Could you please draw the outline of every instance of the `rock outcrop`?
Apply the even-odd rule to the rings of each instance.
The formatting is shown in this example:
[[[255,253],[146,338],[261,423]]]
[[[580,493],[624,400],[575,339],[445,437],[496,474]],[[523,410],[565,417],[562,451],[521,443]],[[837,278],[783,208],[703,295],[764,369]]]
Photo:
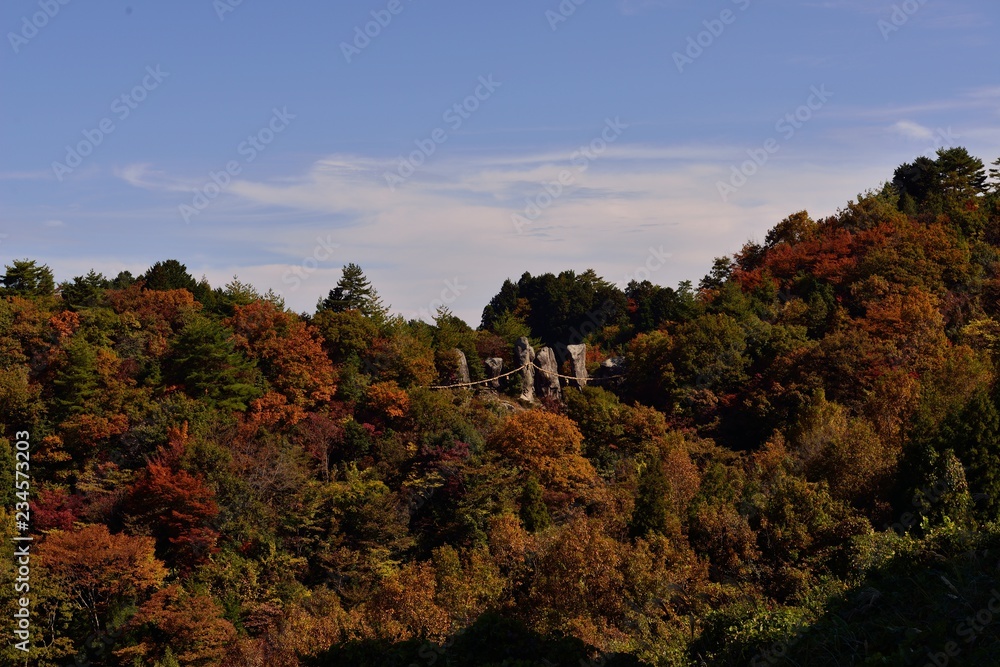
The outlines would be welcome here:
[[[545,347],[538,352],[535,362],[540,370],[536,375],[536,387],[539,397],[548,398],[561,398],[561,389],[558,374],[558,364],[555,353],[551,348]]]
[[[503,373],[504,362],[502,358],[495,357],[486,359],[484,363],[487,378],[491,380],[487,385],[489,387],[495,389],[500,389],[500,379],[497,377]]]
[[[594,379],[607,379],[611,382],[605,382],[600,386],[606,387],[610,384],[619,384],[622,380],[619,376],[624,375],[626,369],[625,364],[625,359],[621,357],[614,357],[604,361],[594,374]]]
[[[582,387],[587,385],[588,376],[586,368],[586,344],[579,344],[577,345],[570,345],[566,348],[569,354],[573,370],[573,374],[577,380],[577,386]]]
[[[520,397],[521,400],[530,401],[534,401],[535,368],[530,362],[535,361],[535,353],[530,343],[526,337],[521,337],[516,341],[515,348],[516,363],[518,367],[525,366],[521,372],[522,390]]]
[[[468,383],[471,381],[468,363],[466,355],[460,349],[454,349],[453,351],[456,356],[458,364],[457,373],[457,381],[461,383]]]

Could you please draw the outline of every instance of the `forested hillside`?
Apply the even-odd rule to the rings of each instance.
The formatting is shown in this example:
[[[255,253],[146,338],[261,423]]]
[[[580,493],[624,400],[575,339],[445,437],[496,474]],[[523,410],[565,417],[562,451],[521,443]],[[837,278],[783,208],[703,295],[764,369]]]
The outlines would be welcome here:
[[[157,263],[141,276],[88,274],[56,285],[51,269],[32,260],[9,260],[0,293],[0,537],[0,602],[7,625],[20,607],[14,536],[30,534],[31,652],[18,651],[6,631],[0,663],[48,666],[307,666],[850,665],[1000,664],[1000,159],[993,170],[958,147],[903,165],[884,183],[823,220],[798,212],[777,223],[764,239],[716,261],[708,276],[675,288],[634,281],[623,291],[591,271],[523,276],[503,283],[475,329],[443,309],[432,324],[394,317],[359,267],[351,264],[312,314],[294,314],[274,295],[235,280],[221,288],[197,281],[176,259]],[[548,375],[531,363],[539,397],[525,402],[526,374],[517,371],[526,345],[552,351],[560,375],[577,376],[567,346],[585,344],[586,384],[565,380],[553,391]],[[17,484],[18,441],[30,443],[30,492]],[[18,528],[14,512],[30,513],[30,529]]]

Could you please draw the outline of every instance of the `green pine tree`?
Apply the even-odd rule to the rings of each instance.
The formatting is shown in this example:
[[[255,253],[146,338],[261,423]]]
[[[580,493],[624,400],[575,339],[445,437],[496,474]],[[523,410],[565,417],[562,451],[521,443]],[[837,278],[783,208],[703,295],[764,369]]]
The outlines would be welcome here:
[[[72,283],[65,282],[60,285],[60,291],[63,301],[75,309],[93,307],[99,304],[104,291],[110,287],[111,283],[101,274],[91,270],[84,276],[76,276]]]
[[[986,391],[980,391],[974,396],[960,413],[948,419],[943,423],[935,444],[937,451],[953,450],[964,467],[970,493],[976,501],[979,516],[985,520],[996,520],[1000,511],[1000,415],[993,400]]]
[[[188,271],[185,265],[174,259],[170,259],[162,262],[157,262],[145,272],[142,278],[145,282],[145,289],[161,291],[184,289],[194,292],[198,283]]]
[[[664,474],[661,462],[657,459],[648,463],[640,476],[639,488],[634,511],[629,524],[629,532],[632,537],[644,537],[650,533],[666,534],[668,528],[669,510],[667,500],[669,489],[669,484]]]
[[[188,393],[193,397],[202,399],[212,406],[224,410],[245,410],[249,402],[263,394],[258,381],[258,373],[254,364],[237,352],[227,329],[205,317],[196,317],[187,323],[171,346],[168,377],[173,381],[183,385]]]
[[[115,289],[125,289],[136,283],[136,278],[132,275],[130,271],[125,270],[118,273],[116,277],[110,281],[110,288]]]
[[[336,286],[331,290],[325,298],[320,300],[317,305],[317,312],[329,311],[336,312],[343,312],[349,310],[357,310],[367,317],[380,321],[384,321],[388,312],[377,292],[365,275],[361,267],[355,263],[350,263],[342,268],[342,275]]]
[[[24,297],[47,296],[54,294],[55,286],[53,274],[47,265],[37,265],[36,261],[26,259],[22,260],[15,260],[12,265],[7,265],[2,281],[5,293]]]
[[[520,518],[526,530],[533,533],[551,526],[551,519],[542,497],[542,489],[536,477],[530,476],[524,486],[520,501]]]
[[[61,420],[69,415],[82,414],[92,410],[97,398],[98,387],[97,350],[81,336],[75,336],[65,349],[65,364],[60,367],[53,378],[53,402],[57,414]]]
[[[974,530],[976,526],[973,511],[974,502],[970,493],[964,467],[953,451],[949,449],[933,457],[932,468],[923,486],[914,493],[914,502],[919,509],[924,522],[931,527],[941,525],[947,520],[960,527]]]

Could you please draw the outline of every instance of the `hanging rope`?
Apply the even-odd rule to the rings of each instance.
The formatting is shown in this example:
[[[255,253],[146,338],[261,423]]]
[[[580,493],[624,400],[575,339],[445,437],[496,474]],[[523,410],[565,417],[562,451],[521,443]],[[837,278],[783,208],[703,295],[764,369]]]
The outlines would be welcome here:
[[[442,389],[474,386],[489,383],[515,374],[526,368],[530,364],[525,364],[520,367],[507,373],[502,374],[495,377],[484,380],[477,381],[466,383],[460,383],[448,385],[443,385],[429,386],[428,389]]]
[[[547,371],[531,361],[518,368],[503,374],[488,379],[463,383],[458,383],[446,385],[435,385],[426,387],[430,389],[444,389],[470,387],[490,383],[510,376],[520,372],[529,366],[529,365],[547,375],[565,379],[570,381],[581,382],[597,382],[625,377],[624,374],[611,376],[579,378],[572,376],[563,375],[555,372]]]
[[[544,374],[572,381],[581,382],[593,382],[624,377],[626,375],[620,375],[600,377],[591,377],[579,378],[575,376],[570,376],[564,375],[554,372],[547,371],[536,364],[532,362],[533,366]]]

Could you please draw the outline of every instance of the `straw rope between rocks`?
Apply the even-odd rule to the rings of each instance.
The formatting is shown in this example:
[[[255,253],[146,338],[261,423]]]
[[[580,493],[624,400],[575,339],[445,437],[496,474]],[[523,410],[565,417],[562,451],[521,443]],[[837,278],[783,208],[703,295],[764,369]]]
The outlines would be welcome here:
[[[490,383],[510,376],[520,372],[530,365],[539,371],[549,376],[553,376],[576,382],[597,382],[625,377],[624,375],[618,375],[595,378],[596,377],[579,378],[548,371],[542,368],[532,361],[525,364],[518,368],[503,374],[488,379],[464,383],[458,383],[446,385],[435,385],[427,387],[430,389],[443,389],[469,387]]]
[[[465,383],[460,383],[448,385],[437,385],[427,387],[430,389],[440,389],[475,386],[481,384],[485,384],[520,372],[530,364],[525,364],[520,367],[507,373],[502,374],[495,377],[483,380]]]

